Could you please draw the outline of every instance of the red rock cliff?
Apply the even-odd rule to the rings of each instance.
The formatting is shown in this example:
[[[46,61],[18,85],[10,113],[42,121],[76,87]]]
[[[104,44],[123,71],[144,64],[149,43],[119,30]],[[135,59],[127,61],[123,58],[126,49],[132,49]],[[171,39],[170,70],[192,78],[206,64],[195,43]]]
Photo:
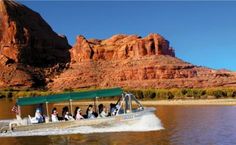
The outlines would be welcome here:
[[[164,55],[175,56],[174,50],[169,46],[169,42],[163,38],[163,37],[158,34],[151,34],[144,38],[139,37],[141,36],[133,35],[124,35],[120,34],[122,35],[115,35],[108,39],[104,40],[92,39],[88,40],[82,36],[81,35],[77,37],[76,43],[71,50],[71,58],[72,62],[80,62],[86,60],[115,60],[119,59],[136,58],[140,58],[144,56],[159,55]]]
[[[44,66],[50,64],[61,62],[68,62],[70,58],[69,52],[67,51],[70,47],[65,36],[61,36],[55,33],[51,28],[42,18],[39,14],[24,6],[14,1],[1,0],[0,3],[0,55],[2,55],[13,62],[17,62],[26,64]]]
[[[208,87],[231,86],[236,86],[236,78],[234,74],[230,72],[224,72],[196,66],[185,62],[173,56],[175,56],[173,49],[169,47],[169,43],[161,36],[157,34],[151,34],[144,38],[134,35],[117,35],[105,40],[92,39],[88,40],[82,36],[78,36],[76,43],[70,51],[72,62],[69,69],[51,80],[51,81],[48,85],[49,88],[59,90],[67,88],[103,87],[111,87],[118,86],[132,88],[201,88]]]
[[[35,87],[38,87],[37,81],[43,83],[44,79],[44,68],[47,67],[53,66],[59,63],[66,63],[70,61],[70,57],[69,48],[71,47],[68,43],[66,37],[56,34],[52,29],[42,18],[38,13],[14,1],[0,0],[0,65],[1,69],[0,74],[0,88],[15,87],[31,87],[36,83]]]
[[[104,87],[112,87],[116,86],[134,88],[193,88],[227,86],[236,86],[236,77],[235,73],[227,71],[218,71],[203,67],[199,67],[183,61],[175,57],[175,51],[169,46],[169,42],[164,38],[158,34],[151,34],[146,37],[142,38],[136,35],[116,35],[108,39],[103,40],[93,39],[88,40],[82,36],[78,36],[75,45],[71,48],[68,43],[66,37],[56,34],[52,29],[42,18],[39,14],[28,8],[16,2],[12,1],[0,0],[0,88],[16,87],[23,88],[27,88],[31,87],[38,88],[48,88],[52,90],[62,90],[66,88]]]

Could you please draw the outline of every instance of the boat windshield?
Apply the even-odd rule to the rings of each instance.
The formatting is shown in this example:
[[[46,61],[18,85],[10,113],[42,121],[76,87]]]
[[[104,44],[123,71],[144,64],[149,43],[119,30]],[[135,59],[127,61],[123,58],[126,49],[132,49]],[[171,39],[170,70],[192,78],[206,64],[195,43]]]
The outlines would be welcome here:
[[[117,108],[118,108],[117,115],[120,114],[125,114],[135,112],[142,110],[143,110],[143,108],[142,104],[138,101],[134,95],[129,93],[126,93],[122,95],[119,99],[116,104]]]

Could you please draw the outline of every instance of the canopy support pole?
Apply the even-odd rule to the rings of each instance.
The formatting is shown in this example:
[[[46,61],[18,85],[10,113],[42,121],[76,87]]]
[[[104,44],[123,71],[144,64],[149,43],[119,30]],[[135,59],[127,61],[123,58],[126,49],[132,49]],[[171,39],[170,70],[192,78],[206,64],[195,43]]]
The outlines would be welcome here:
[[[97,112],[97,97],[95,97],[94,100],[94,104],[95,112]]]
[[[73,116],[74,116],[73,111],[73,105],[72,107],[73,103],[72,105],[72,99],[69,100],[70,111],[72,115]]]
[[[21,107],[18,105],[17,104],[18,114],[21,118]]]
[[[47,117],[49,117],[49,113],[48,102],[46,102],[46,109]]]
[[[124,112],[122,113],[125,114],[125,108],[123,104],[125,100],[124,96],[125,97],[122,93],[122,99],[121,97],[117,103],[118,106],[119,104],[119,108],[117,108],[116,115],[116,117],[119,113],[121,111],[119,110],[123,108]]]
[[[130,111],[132,114],[132,99],[130,94],[129,96],[129,105]]]

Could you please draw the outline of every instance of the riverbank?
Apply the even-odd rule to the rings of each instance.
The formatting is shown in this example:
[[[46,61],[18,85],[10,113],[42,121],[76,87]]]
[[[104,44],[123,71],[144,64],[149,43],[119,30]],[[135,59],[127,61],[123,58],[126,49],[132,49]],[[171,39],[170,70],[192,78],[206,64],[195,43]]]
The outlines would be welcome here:
[[[204,99],[200,100],[167,100],[151,101],[142,101],[142,104],[147,105],[236,105],[236,99]]]
[[[157,100],[149,101],[151,100],[145,101],[139,101],[144,105],[225,105],[236,106],[236,99],[203,99],[199,100]],[[73,102],[73,105],[87,105],[91,103],[92,102],[86,101],[82,101],[80,102]],[[98,104],[102,103],[104,104],[117,103],[113,100],[109,101],[105,100],[107,101],[99,101],[97,102]],[[64,106],[68,105],[68,103],[58,103],[54,105]]]
[[[202,100],[210,99],[208,100],[215,99],[221,99],[236,98],[236,88],[228,87],[230,88],[221,87],[218,87],[214,88],[195,88],[189,89],[181,88],[161,89],[135,89],[123,88],[125,92],[129,92],[133,94],[140,100],[181,100],[179,99],[185,100],[189,100],[193,99],[195,100],[204,99]],[[16,99],[20,97],[39,96],[46,96],[56,94],[65,93],[78,92],[94,90],[99,89],[99,88],[76,89],[75,90],[69,89],[62,90],[58,92],[47,90],[17,90],[9,88],[9,89],[4,90],[0,90],[0,98],[14,98]]]
[[[147,105],[235,105],[236,107],[236,88],[221,88],[189,89],[174,88],[170,89],[142,89],[138,90],[124,89],[125,92],[130,92],[136,96],[138,100],[141,100],[142,104]],[[37,96],[47,96],[60,93],[66,93],[79,92],[93,90],[91,87],[90,89],[74,90],[64,90],[60,92],[47,91],[39,90],[17,90],[11,89],[0,91],[0,98],[9,98],[16,99],[20,97]],[[118,99],[118,97],[117,97],[114,97],[110,98],[100,98],[98,103],[102,103],[107,105],[105,106],[109,106],[110,103],[117,103],[114,101]],[[84,102],[79,102],[80,103],[76,104],[77,102],[73,102],[74,105],[82,106],[81,105],[87,106],[87,105],[92,103],[92,100],[80,100]],[[68,105],[67,101],[66,103],[58,104],[59,105],[64,105],[64,106]]]

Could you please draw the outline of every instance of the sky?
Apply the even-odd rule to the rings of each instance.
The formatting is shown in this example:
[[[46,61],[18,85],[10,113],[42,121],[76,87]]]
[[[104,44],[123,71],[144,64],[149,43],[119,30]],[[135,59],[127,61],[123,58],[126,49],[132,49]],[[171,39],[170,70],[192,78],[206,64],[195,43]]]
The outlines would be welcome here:
[[[204,66],[215,69],[226,69],[236,71],[236,2],[230,1],[225,2],[221,1],[127,1],[129,2],[123,1],[19,1],[23,4],[38,12],[49,24],[55,32],[66,35],[70,44],[74,45],[77,35],[83,35],[88,39],[92,38],[105,39],[117,34],[136,34],[144,37],[151,33],[157,33],[161,35],[170,42],[170,44],[175,50],[177,57],[183,60],[199,66]]]

